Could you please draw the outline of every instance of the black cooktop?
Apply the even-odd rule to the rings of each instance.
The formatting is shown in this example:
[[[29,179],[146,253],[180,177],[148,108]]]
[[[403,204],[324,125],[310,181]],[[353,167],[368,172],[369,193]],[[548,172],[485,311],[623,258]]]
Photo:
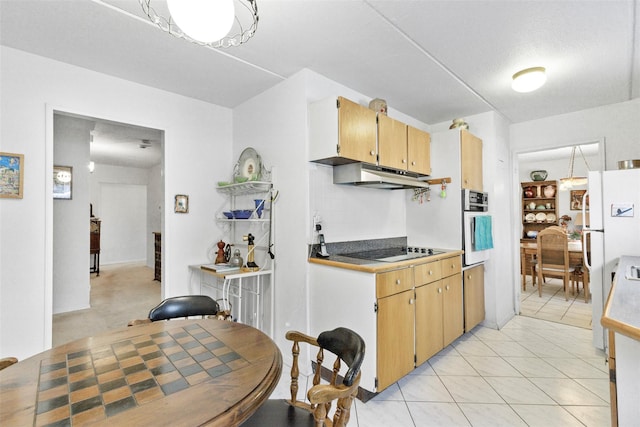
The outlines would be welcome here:
[[[390,248],[385,248],[351,253],[339,254],[346,257],[348,257],[376,261],[391,262],[396,262],[411,259],[427,257],[443,253],[446,251],[437,249],[421,247],[392,247]]]

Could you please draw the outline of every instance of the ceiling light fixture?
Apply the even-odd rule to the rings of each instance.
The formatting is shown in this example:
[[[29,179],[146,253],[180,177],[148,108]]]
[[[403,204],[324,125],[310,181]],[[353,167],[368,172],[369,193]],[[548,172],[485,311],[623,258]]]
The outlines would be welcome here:
[[[139,0],[144,12],[150,20],[162,30],[193,43],[214,48],[223,48],[240,45],[248,41],[256,32],[259,19],[256,0],[167,0],[168,13],[166,18],[152,6],[152,0]],[[155,4],[164,2],[155,0]]]
[[[534,91],[544,85],[546,81],[546,71],[544,67],[533,67],[519,71],[513,75],[512,87],[515,91],[523,93]]]
[[[576,186],[580,186],[588,184],[588,178],[583,176],[573,176],[573,171],[574,163],[576,148],[579,150],[588,171],[590,170],[589,166],[585,158],[580,146],[573,146],[572,149],[569,166],[568,176],[560,179],[560,189],[563,190],[570,189]]]

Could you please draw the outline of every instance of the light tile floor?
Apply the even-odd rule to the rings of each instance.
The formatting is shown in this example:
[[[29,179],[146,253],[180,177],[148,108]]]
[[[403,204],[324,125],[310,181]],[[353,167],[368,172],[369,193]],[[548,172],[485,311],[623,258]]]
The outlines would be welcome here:
[[[591,347],[591,330],[522,316],[515,316],[501,331],[479,326],[459,339],[411,373],[366,403],[356,400],[352,409],[350,426],[367,427],[492,426],[578,426],[601,427],[610,425],[608,366],[605,362],[605,354]],[[281,398],[287,395],[288,375],[285,367],[280,384],[271,398]]]
[[[537,286],[532,286],[530,276],[527,276],[526,290],[521,292],[520,303],[521,301],[520,312],[521,315],[591,329],[592,325],[592,310],[591,301],[584,303],[584,291],[580,285],[580,291],[573,295],[570,293],[568,302],[566,302],[563,287],[562,280],[553,278],[548,278],[542,289],[542,298],[539,295]]]

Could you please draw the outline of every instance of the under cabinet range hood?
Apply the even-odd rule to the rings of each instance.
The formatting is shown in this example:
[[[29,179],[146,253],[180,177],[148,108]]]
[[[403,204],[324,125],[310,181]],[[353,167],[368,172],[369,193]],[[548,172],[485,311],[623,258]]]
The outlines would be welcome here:
[[[384,189],[402,189],[429,188],[429,183],[420,179],[427,179],[427,177],[410,176],[407,172],[388,169],[373,165],[362,163],[351,163],[333,167],[333,180],[334,184],[344,184]]]

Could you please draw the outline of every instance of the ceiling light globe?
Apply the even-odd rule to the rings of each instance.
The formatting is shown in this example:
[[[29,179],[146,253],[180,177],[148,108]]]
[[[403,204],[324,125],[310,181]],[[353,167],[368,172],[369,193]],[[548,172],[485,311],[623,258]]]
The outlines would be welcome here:
[[[546,81],[546,71],[544,67],[533,67],[518,72],[513,75],[512,88],[517,92],[525,93],[533,91],[544,85]]]
[[[235,17],[235,12],[233,0],[167,0],[167,5],[172,18],[183,32],[195,40],[206,43],[216,42],[226,36],[232,28]]]

